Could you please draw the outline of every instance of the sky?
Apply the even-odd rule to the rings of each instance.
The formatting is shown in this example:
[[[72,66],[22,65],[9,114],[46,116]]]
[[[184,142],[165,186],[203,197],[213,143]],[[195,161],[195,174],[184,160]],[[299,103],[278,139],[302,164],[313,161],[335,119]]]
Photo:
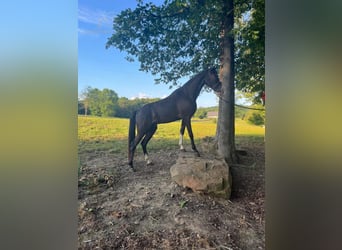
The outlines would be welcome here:
[[[155,84],[152,74],[145,72],[139,71],[139,62],[129,62],[124,58],[127,54],[113,47],[106,49],[105,46],[107,39],[113,34],[112,26],[113,18],[123,10],[130,8],[134,9],[136,5],[136,0],[103,0],[99,1],[89,0],[78,0],[78,90],[80,94],[87,86],[100,89],[108,88],[113,90],[121,97],[133,98],[140,97],[157,98],[155,97],[163,98],[169,95],[175,88],[169,89],[169,85],[165,84]],[[198,107],[206,107],[218,105],[218,97],[211,91],[201,93],[197,100]],[[162,0],[152,0],[157,5],[162,4]],[[183,84],[190,78],[183,78],[179,81]]]

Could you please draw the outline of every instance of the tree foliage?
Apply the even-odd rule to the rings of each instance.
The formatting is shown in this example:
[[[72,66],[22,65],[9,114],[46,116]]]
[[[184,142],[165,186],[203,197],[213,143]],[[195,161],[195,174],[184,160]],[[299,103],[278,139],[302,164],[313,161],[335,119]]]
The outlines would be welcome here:
[[[118,96],[116,92],[112,90],[108,89],[103,89],[102,91],[96,88],[87,87],[85,91],[83,93],[83,104],[85,99],[89,107],[90,111],[91,114],[97,116],[104,116],[106,117],[115,116],[117,109],[118,105],[117,107]]]
[[[115,115],[117,111],[117,106],[118,96],[116,92],[112,90],[108,89],[103,89],[101,94],[100,96],[100,100],[101,106],[100,104],[101,114],[103,116],[107,116],[107,117],[111,116],[115,116]]]
[[[78,100],[78,114],[81,115],[85,115],[85,106],[83,100]]]
[[[207,113],[208,113],[206,108],[198,108],[194,115],[194,117],[196,117],[200,119],[208,118],[207,117]]]
[[[191,1],[180,0],[170,1],[166,0],[163,5],[157,6],[152,3],[143,3],[140,0],[135,10],[128,9],[122,12],[115,18],[113,27],[114,31],[113,35],[108,39],[107,47],[114,46],[122,50],[126,51],[129,55],[128,59],[133,61],[136,57],[140,63],[140,69],[144,71],[148,71],[157,76],[156,82],[161,82],[170,83],[176,85],[179,78],[185,76],[197,73],[210,65],[219,65],[220,45],[219,47],[220,24],[220,12],[222,1]]]
[[[166,0],[160,7],[152,3],[144,3],[139,0],[136,9],[126,9],[114,18],[113,35],[107,40],[106,48],[113,46],[128,53],[127,59],[131,61],[137,59],[140,63],[140,70],[150,72],[154,75],[157,83],[163,82],[177,86],[179,78],[197,73],[210,65],[220,66],[220,57],[222,50],[222,32],[223,0]],[[236,73],[235,85],[240,90],[250,92],[257,92],[264,89],[264,0],[235,0],[235,29],[230,32],[234,32],[236,51],[235,55]]]
[[[253,0],[245,11],[240,17],[236,17],[236,54],[235,52],[236,78],[235,80],[237,89],[249,93],[259,93],[265,90],[265,35],[265,4],[264,0]],[[261,102],[259,95],[255,95],[254,102],[257,103]]]
[[[212,107],[202,107],[198,108],[194,115],[194,117],[201,118],[199,119],[206,118],[207,118],[208,112],[212,112],[213,111],[218,112],[218,107],[216,106]],[[247,110],[247,109],[237,106],[235,106],[235,118],[237,118],[244,119],[248,111]]]
[[[159,98],[148,98],[138,99],[138,98],[131,100],[125,97],[120,97],[118,101],[118,108],[116,116],[118,117],[125,118],[129,118],[133,113],[135,111],[139,109],[144,105],[148,103],[154,102],[160,100]]]
[[[263,111],[249,110],[246,115],[246,117],[245,117],[248,122],[254,125],[264,125],[265,123],[265,111]],[[262,108],[262,105],[258,104],[260,105],[254,105],[255,108]]]
[[[126,9],[116,16],[113,23],[113,35],[107,40],[106,48],[113,46],[128,53],[127,59],[131,61],[137,59],[140,63],[140,70],[150,72],[154,75],[157,83],[162,82],[178,86],[178,80],[182,77],[195,74],[209,67],[220,66],[220,77],[222,84],[222,93],[219,105],[219,116],[217,130],[217,138],[218,152],[223,155],[229,164],[237,161],[234,138],[235,132],[234,94],[235,86],[242,91],[252,92],[264,89],[264,52],[263,48],[264,32],[264,0],[165,0],[163,4],[158,6],[153,3],[145,3],[141,0],[138,0],[137,6],[134,10]]]
[[[113,117],[117,117],[128,118],[132,115],[133,111],[140,109],[143,105],[160,100],[160,98],[143,98],[129,99],[125,97],[119,97],[114,90],[106,89],[100,90],[96,88],[88,87],[81,93],[80,99],[78,101],[78,114],[85,115],[89,114],[96,116]],[[88,113],[86,114],[85,110],[86,103],[89,107]]]

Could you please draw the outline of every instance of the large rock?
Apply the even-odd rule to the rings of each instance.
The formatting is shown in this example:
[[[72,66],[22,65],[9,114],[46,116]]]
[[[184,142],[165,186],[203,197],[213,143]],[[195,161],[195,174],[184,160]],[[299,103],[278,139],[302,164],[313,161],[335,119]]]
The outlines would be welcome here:
[[[228,166],[224,160],[216,159],[212,159],[205,156],[197,157],[191,152],[180,152],[179,156],[176,163],[170,169],[172,180],[181,186],[191,188],[195,192],[204,193],[212,195],[218,197],[229,199],[231,194],[232,180],[229,170]]]

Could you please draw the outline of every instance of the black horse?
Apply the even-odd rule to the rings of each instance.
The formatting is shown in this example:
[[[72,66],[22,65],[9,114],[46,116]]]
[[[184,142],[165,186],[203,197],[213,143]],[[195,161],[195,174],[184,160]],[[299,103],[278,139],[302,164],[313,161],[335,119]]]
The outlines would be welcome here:
[[[141,144],[147,165],[151,164],[148,158],[146,146],[149,141],[157,129],[157,124],[162,123],[167,123],[182,119],[179,144],[181,150],[184,150],[183,143],[183,137],[185,128],[186,126],[191,142],[192,148],[197,154],[199,157],[199,153],[195,145],[191,125],[191,119],[197,108],[196,100],[202,88],[205,84],[216,92],[220,92],[222,86],[216,70],[213,68],[204,71],[196,75],[181,87],[177,89],[164,99],[160,100],[156,102],[144,105],[140,110],[134,112],[130,119],[128,149],[128,161],[133,170],[133,159],[135,150],[140,141],[142,140]],[[135,127],[137,127],[137,136],[135,136]]]

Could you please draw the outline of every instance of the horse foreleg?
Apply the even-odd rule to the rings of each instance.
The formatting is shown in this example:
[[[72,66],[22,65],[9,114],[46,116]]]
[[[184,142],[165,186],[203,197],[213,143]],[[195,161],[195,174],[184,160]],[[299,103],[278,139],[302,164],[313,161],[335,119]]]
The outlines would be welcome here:
[[[181,151],[185,151],[183,144],[183,134],[180,134],[179,144],[180,148]]]
[[[185,151],[183,144],[183,140],[185,128],[185,123],[183,119],[182,122],[180,130],[180,136],[179,143],[180,149],[181,151]]]
[[[200,156],[200,154],[196,147],[194,142],[194,138],[191,125],[191,121],[189,120],[186,124],[187,130],[190,138],[193,151],[195,151],[197,154],[197,156]]]

